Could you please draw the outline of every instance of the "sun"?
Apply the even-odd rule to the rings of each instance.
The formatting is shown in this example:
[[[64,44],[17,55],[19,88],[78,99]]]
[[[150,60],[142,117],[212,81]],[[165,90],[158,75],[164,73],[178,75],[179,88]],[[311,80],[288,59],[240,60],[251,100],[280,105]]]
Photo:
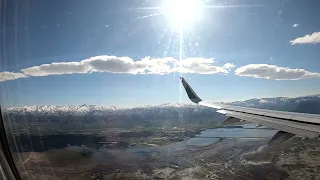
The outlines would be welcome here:
[[[164,2],[164,6],[163,10],[165,15],[169,21],[172,27],[182,29],[186,28],[191,25],[192,25],[197,21],[201,19],[202,0],[165,0]]]

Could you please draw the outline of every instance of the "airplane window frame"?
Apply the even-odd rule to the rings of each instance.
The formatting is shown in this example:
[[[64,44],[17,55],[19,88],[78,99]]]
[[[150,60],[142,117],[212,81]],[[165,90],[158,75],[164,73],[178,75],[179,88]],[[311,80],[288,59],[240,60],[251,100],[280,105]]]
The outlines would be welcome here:
[[[6,179],[13,180],[21,180],[21,178],[12,156],[11,149],[10,151],[9,144],[7,138],[6,130],[4,124],[1,108],[1,105],[0,108],[0,130],[1,128],[0,135],[0,163],[2,171],[2,177],[3,175]]]

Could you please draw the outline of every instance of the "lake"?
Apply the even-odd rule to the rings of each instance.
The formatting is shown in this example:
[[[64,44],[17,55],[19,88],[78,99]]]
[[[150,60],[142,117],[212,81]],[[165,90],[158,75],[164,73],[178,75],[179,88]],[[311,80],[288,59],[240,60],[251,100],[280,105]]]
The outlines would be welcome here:
[[[262,127],[257,128],[256,126],[251,124],[241,126],[244,128],[224,128],[208,129],[204,131],[201,132],[200,135],[197,135],[197,138],[245,138],[268,138],[273,136],[277,131],[277,130],[270,129],[262,126]]]
[[[249,139],[266,138],[271,138],[277,131],[264,126],[258,127],[254,124],[246,124],[241,127],[237,126],[232,127],[231,125],[226,128],[222,128],[208,129],[203,131],[198,135],[185,141],[179,142],[174,143],[158,147],[140,148],[135,148],[128,150],[139,155],[143,155],[148,154],[155,151],[161,151],[162,153],[169,154],[175,151],[183,149],[187,147],[200,147],[207,146],[211,144],[215,143],[224,138],[239,138],[244,139],[251,138]]]

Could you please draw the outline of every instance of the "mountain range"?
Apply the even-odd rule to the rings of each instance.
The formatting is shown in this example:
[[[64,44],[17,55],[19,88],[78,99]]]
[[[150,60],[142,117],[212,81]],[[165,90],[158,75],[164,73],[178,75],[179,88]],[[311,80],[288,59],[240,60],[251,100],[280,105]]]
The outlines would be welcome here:
[[[274,110],[287,111],[303,113],[320,114],[320,95],[312,95],[308,96],[304,96],[292,98],[284,97],[265,98],[257,99],[251,99],[243,101],[237,101],[229,103],[229,104],[234,105],[247,107],[258,108],[269,109]]]
[[[94,126],[114,128],[150,127],[170,127],[189,124],[195,125],[214,124],[222,121],[227,118],[222,115],[223,114],[216,113],[214,109],[193,104],[170,103],[161,105],[134,107],[136,108],[119,108],[112,106],[81,105],[79,106],[28,106],[9,108],[4,111],[4,118],[9,123],[11,123],[23,125],[23,123],[29,124],[29,126],[40,124],[44,127],[44,125],[48,125],[63,128],[70,125],[74,130],[76,126],[78,129],[85,128],[89,126]]]
[[[109,106],[87,105],[86,104],[77,106],[73,105],[56,106],[52,105],[40,106],[28,106],[16,107],[5,109],[5,113],[15,115],[32,115],[41,116],[48,115],[46,116],[55,115],[73,115],[77,116],[90,115],[97,115],[120,114],[150,114],[154,113],[159,114],[160,112],[165,113],[165,111],[176,111],[182,113],[186,111],[194,111],[195,114],[200,111],[203,112],[209,108],[193,104],[171,103],[167,103],[165,104],[157,105],[153,105],[143,106],[131,108],[118,108],[115,106]],[[261,108],[275,110],[298,112],[309,113],[313,113],[317,114],[320,113],[320,95],[313,95],[311,96],[304,96],[292,98],[286,97],[263,98],[257,99],[251,99],[243,101],[236,101],[228,103],[232,105],[248,107],[257,108]]]
[[[207,125],[221,122],[227,118],[224,115],[217,113],[215,109],[194,104],[166,103],[168,104],[144,106],[132,108],[118,108],[114,106],[80,105],[78,106],[26,106],[9,108],[4,111],[4,118],[6,122],[17,125],[25,125],[38,127],[37,124],[45,125],[49,128],[58,126],[62,129],[68,127],[74,129],[77,127],[78,129],[87,128],[90,126],[120,128],[145,127],[170,127],[189,124],[194,125]],[[276,110],[297,112],[306,113],[320,114],[320,95],[315,95],[311,96],[307,96],[292,98],[283,97],[252,99],[244,101],[238,101],[227,103],[233,105],[257,108],[262,108]],[[22,128],[19,126],[14,126],[17,128]]]

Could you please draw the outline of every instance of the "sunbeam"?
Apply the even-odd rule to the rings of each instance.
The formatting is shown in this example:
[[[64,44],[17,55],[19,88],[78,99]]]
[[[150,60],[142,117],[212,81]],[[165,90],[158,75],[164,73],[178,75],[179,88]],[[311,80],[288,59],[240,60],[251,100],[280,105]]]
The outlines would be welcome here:
[[[153,13],[155,14],[151,14],[139,17],[136,19],[141,19],[150,18],[151,17],[160,15],[162,13]]]

